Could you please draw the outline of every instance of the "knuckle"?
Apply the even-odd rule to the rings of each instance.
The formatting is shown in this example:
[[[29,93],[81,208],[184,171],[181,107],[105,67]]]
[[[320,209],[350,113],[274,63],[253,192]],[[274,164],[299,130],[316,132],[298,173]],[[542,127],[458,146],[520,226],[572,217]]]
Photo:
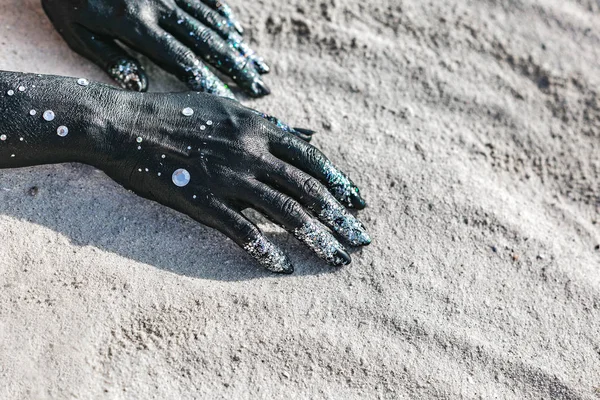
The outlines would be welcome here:
[[[280,208],[283,215],[287,217],[293,216],[298,214],[299,210],[299,206],[298,205],[293,199],[286,197],[282,199],[281,198],[279,205]]]
[[[302,187],[303,192],[312,197],[318,195],[321,191],[321,185],[319,181],[312,177],[309,177],[303,182]]]
[[[305,150],[305,155],[308,161],[312,163],[316,163],[320,161],[322,159],[322,155],[320,151],[316,148],[314,146],[308,145],[307,146]]]

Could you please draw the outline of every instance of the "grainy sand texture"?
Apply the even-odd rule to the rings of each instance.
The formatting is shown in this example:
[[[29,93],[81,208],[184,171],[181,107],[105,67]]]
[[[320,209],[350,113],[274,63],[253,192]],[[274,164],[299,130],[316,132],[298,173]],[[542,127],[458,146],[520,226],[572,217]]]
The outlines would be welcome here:
[[[278,228],[260,219],[260,226],[292,256],[297,272],[285,278],[264,272],[231,241],[177,213],[129,193],[92,167],[73,164],[0,171],[0,399],[436,399],[600,399],[600,3],[596,0],[367,1],[353,0],[230,0],[247,29],[247,37],[274,67],[267,80],[274,94],[259,100],[243,99],[244,104],[319,131],[314,143],[358,182],[370,206],[360,214],[375,240],[371,246],[353,253],[353,264],[340,270],[330,268]],[[71,52],[51,26],[37,0],[0,0],[0,69],[78,76],[108,82],[101,70]],[[153,66],[148,67],[154,91],[182,91],[182,85]]]

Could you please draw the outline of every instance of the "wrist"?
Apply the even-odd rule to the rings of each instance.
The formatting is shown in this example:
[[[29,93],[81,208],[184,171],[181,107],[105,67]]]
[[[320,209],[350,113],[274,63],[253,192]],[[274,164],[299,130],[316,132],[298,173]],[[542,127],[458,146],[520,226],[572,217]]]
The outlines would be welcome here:
[[[0,72],[0,106],[2,110],[0,132],[4,139],[0,143],[0,157],[3,161],[1,167],[14,167],[53,163],[72,162],[80,162],[94,164],[99,150],[97,139],[105,129],[108,110],[115,107],[117,90],[106,85],[91,84],[84,80],[73,78],[4,72]]]

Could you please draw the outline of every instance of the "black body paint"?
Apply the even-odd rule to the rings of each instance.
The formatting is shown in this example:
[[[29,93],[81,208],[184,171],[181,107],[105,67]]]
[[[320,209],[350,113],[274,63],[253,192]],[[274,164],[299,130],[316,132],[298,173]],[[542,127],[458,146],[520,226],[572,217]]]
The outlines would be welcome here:
[[[116,41],[120,42],[150,58],[157,64],[183,81],[192,90],[198,90],[233,98],[227,87],[203,65],[202,60],[229,77],[251,96],[258,97],[271,93],[260,75],[268,72],[270,68],[248,45],[241,36],[241,26],[228,5],[218,0],[41,0],[44,10],[56,28],[73,50],[97,64],[123,87],[131,90],[146,91],[148,80],[138,61],[129,55]]]
[[[232,99],[193,92],[165,94],[126,91],[110,86],[90,82],[85,79],[36,75],[0,71],[0,168],[12,168],[52,163],[75,162],[90,164],[104,171],[108,176],[139,195],[177,210],[227,235],[265,267],[274,272],[290,273],[294,269],[286,255],[265,237],[259,229],[240,212],[246,208],[254,208],[289,231],[331,265],[344,265],[351,261],[344,247],[324,225],[351,245],[358,246],[371,243],[364,226],[343,207],[340,201],[358,208],[365,206],[356,186],[318,150],[281,127],[278,120],[247,108]]]

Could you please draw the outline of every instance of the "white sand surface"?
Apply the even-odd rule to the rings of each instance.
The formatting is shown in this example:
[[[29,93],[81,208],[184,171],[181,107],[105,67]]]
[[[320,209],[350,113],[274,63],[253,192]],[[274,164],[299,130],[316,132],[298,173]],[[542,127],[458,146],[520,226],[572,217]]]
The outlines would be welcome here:
[[[129,193],[95,169],[81,165],[61,165],[0,171],[0,399],[369,399],[374,398],[599,399],[600,393],[600,3],[596,0],[483,0],[479,1],[359,0],[231,0],[257,49],[274,65],[268,79],[273,95],[244,103],[300,125],[320,130],[314,142],[355,179],[370,204],[361,214],[375,241],[370,247],[354,253],[352,265],[333,271],[285,233],[263,221],[260,225],[291,254],[297,273],[282,278],[263,271],[229,240],[181,215]],[[78,76],[107,81],[100,69],[71,52],[54,31],[37,0],[0,0],[0,69]],[[153,90],[182,90],[181,83],[150,66]],[[34,185],[40,189],[35,197],[27,193]]]

